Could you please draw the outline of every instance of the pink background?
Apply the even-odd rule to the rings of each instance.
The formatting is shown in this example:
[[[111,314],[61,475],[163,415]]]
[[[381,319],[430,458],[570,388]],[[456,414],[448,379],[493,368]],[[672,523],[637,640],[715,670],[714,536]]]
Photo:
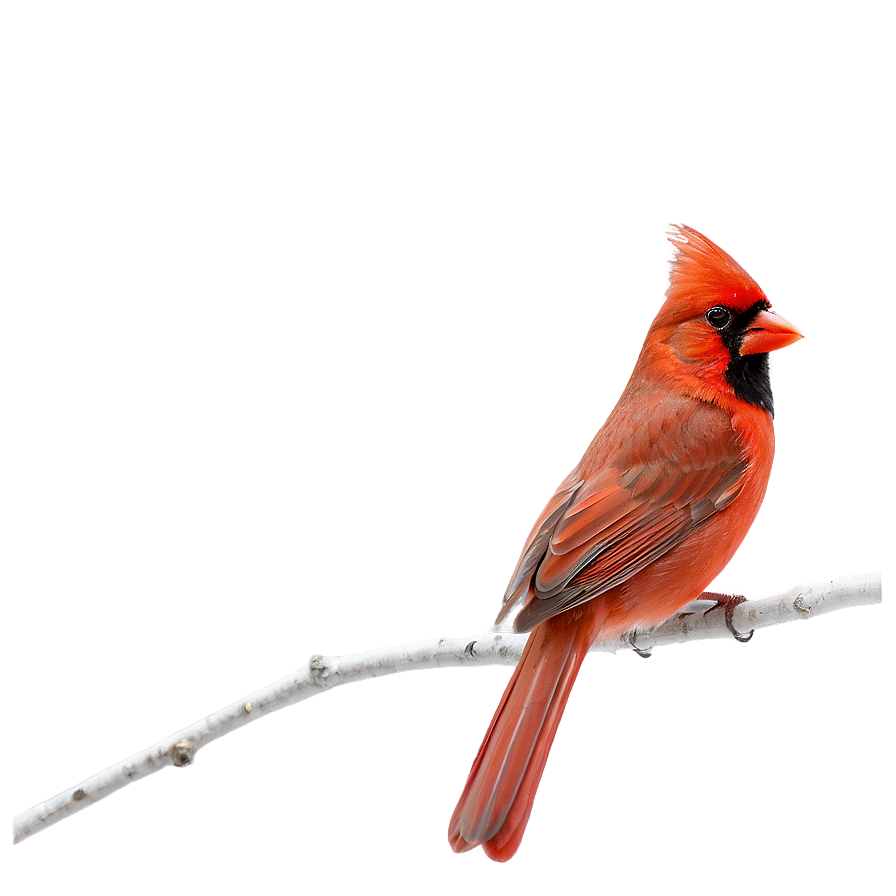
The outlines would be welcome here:
[[[578,4],[6,3],[2,3],[3,466],[3,892],[594,893],[893,893],[893,574],[894,8],[892,3],[582,3]],[[523,851],[506,867],[449,853],[446,820],[510,672],[506,669],[430,672],[357,685],[280,714],[209,748],[187,772],[166,771],[13,848],[8,816],[320,653],[341,653],[412,638],[487,630],[532,517],[604,419],[624,384],[664,287],[667,223],[679,219],[702,229],[739,259],[811,339],[779,358],[778,464],[761,518],[718,585],[757,596],[803,581],[885,567],[885,605],[760,634],[748,649],[729,641],[662,651],[646,664],[627,654],[588,663],[562,725]]]

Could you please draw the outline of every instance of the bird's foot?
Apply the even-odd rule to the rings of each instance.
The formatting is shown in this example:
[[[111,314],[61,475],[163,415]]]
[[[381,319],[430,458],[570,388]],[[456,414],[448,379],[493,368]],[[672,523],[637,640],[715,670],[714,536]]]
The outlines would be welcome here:
[[[755,631],[751,629],[748,633],[744,634],[738,631],[733,624],[733,613],[735,608],[746,600],[745,596],[735,595],[728,595],[710,592],[705,592],[701,595],[701,599],[712,600],[716,602],[714,606],[704,612],[704,615],[720,607],[724,607],[725,611],[725,618],[726,626],[738,642],[745,643],[750,641]]]
[[[650,658],[652,654],[652,647],[648,648],[640,648],[636,646],[635,642],[638,632],[633,630],[624,637],[633,651],[642,658]]]

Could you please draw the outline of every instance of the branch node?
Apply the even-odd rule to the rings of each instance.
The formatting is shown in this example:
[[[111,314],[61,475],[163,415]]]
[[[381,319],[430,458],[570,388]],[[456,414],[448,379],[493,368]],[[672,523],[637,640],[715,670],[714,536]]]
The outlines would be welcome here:
[[[466,646],[464,650],[465,654],[471,657],[475,656],[474,648],[477,640],[471,640]]]
[[[84,789],[79,787],[74,791],[72,795],[72,799],[74,802],[78,802],[86,798],[87,794]]]
[[[809,617],[811,613],[811,607],[805,605],[802,601],[802,594],[798,594],[793,603],[793,607],[805,617]]]
[[[331,670],[331,665],[328,658],[316,653],[309,658],[308,665],[312,679],[319,683],[323,683],[329,675]]]
[[[189,765],[193,762],[195,755],[195,746],[192,741],[184,739],[175,743],[171,749],[172,762],[177,767],[184,767]]]
[[[514,643],[505,639],[503,635],[499,633],[494,636],[494,645],[498,655],[503,661],[514,656]],[[521,654],[522,649],[521,646],[519,649]]]

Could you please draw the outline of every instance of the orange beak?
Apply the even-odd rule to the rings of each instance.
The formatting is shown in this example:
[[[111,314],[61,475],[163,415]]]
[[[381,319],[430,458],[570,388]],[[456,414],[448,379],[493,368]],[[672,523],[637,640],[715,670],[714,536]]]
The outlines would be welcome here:
[[[784,318],[770,310],[764,310],[757,314],[743,338],[740,347],[740,355],[766,353],[785,347],[803,338],[803,334],[793,325]]]

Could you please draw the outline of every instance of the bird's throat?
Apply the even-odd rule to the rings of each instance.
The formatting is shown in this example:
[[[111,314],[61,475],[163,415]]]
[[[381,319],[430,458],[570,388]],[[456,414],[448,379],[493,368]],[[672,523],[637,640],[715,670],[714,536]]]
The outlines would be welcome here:
[[[773,417],[774,413],[773,400],[769,372],[768,354],[756,354],[740,355],[736,348],[732,348],[730,361],[725,373],[726,379],[737,397],[747,402],[763,408]]]

